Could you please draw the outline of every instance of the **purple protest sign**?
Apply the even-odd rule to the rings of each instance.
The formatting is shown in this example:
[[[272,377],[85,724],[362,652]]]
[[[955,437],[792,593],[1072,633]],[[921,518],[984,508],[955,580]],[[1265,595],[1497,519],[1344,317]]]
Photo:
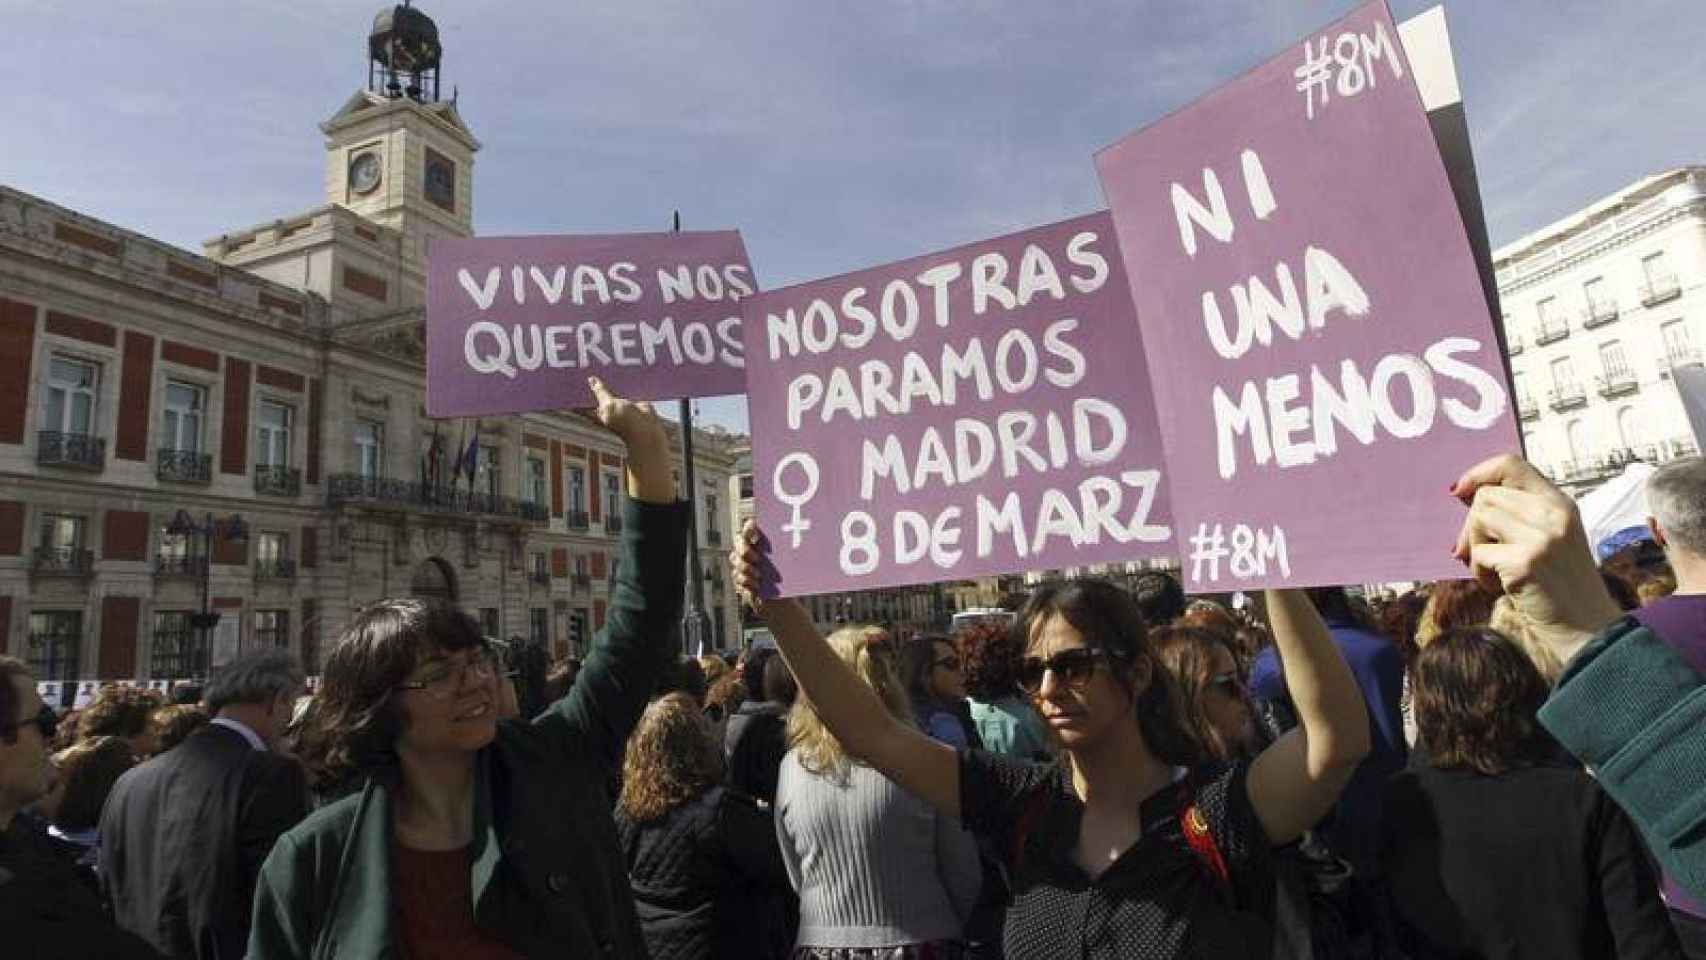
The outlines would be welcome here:
[[[745,390],[739,301],[754,291],[753,275],[738,231],[605,235],[433,239],[429,251],[427,300],[428,414],[435,417],[557,409],[592,404],[587,376],[600,376],[616,394],[635,400],[737,394]]]
[[[864,271],[756,295],[744,302],[755,499],[787,596],[1156,557],[1171,551],[1171,531],[1146,368],[1109,216],[1101,213]]]
[[[1487,455],[1519,449],[1493,330],[1466,233],[1396,30],[1383,4],[1371,3],[1196,103],[1101,151],[1096,160],[1118,233],[1154,382],[1187,587],[1199,591],[1462,576],[1448,551],[1463,516],[1447,487],[1463,469]]]

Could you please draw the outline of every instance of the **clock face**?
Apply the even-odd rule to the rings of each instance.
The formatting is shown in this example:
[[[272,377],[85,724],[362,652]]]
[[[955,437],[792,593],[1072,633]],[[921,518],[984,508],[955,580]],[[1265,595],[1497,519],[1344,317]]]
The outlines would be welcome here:
[[[360,154],[351,161],[349,173],[350,186],[358,194],[370,193],[379,185],[381,178],[381,166],[378,154],[369,152]]]

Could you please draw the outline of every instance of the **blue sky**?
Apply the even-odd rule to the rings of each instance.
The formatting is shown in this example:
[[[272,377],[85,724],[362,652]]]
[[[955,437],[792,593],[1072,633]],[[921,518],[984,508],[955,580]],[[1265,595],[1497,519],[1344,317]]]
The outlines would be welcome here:
[[[485,234],[659,230],[678,207],[689,229],[741,228],[761,283],[774,287],[911,256],[1102,207],[1092,152],[1185,104],[1355,6],[1351,0],[1134,0],[1107,2],[700,0],[552,3],[535,0],[424,0],[418,5],[438,22],[446,51],[444,85],[459,87],[461,112],[485,145],[476,162],[475,227]],[[206,238],[318,205],[324,164],[318,125],[366,80],[365,36],[379,4],[338,0],[0,0],[0,182],[195,251]],[[1493,244],[1507,242],[1654,171],[1706,160],[1706,61],[1698,0],[1460,0],[1447,6]],[[744,430],[743,402],[711,399],[700,406],[704,419]],[[1400,20],[1433,4],[1394,0]]]

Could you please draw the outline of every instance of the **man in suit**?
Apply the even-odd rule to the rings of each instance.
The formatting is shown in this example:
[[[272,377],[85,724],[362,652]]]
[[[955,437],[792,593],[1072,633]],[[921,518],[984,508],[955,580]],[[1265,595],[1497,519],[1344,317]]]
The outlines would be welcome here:
[[[275,751],[304,682],[302,671],[284,651],[268,650],[242,657],[214,674],[205,690],[205,703],[215,719],[176,748],[130,770],[117,782],[104,810],[100,826],[102,871],[116,921],[170,956],[184,960],[226,960],[243,957],[248,942],[253,895],[259,869],[278,837],[307,815],[307,780],[298,761]]]

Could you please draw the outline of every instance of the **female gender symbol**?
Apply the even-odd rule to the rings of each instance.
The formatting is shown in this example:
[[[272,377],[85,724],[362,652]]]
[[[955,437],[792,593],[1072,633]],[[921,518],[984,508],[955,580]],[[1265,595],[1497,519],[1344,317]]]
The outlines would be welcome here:
[[[792,536],[792,548],[799,549],[802,534],[811,527],[811,522],[802,517],[801,508],[814,497],[819,485],[819,471],[814,458],[803,452],[794,452],[782,458],[777,464],[773,473],[772,488],[777,498],[792,509],[792,519],[781,527],[781,531]],[[805,490],[795,493],[789,493],[784,490],[782,482],[783,473],[790,464],[797,464],[805,477]]]

